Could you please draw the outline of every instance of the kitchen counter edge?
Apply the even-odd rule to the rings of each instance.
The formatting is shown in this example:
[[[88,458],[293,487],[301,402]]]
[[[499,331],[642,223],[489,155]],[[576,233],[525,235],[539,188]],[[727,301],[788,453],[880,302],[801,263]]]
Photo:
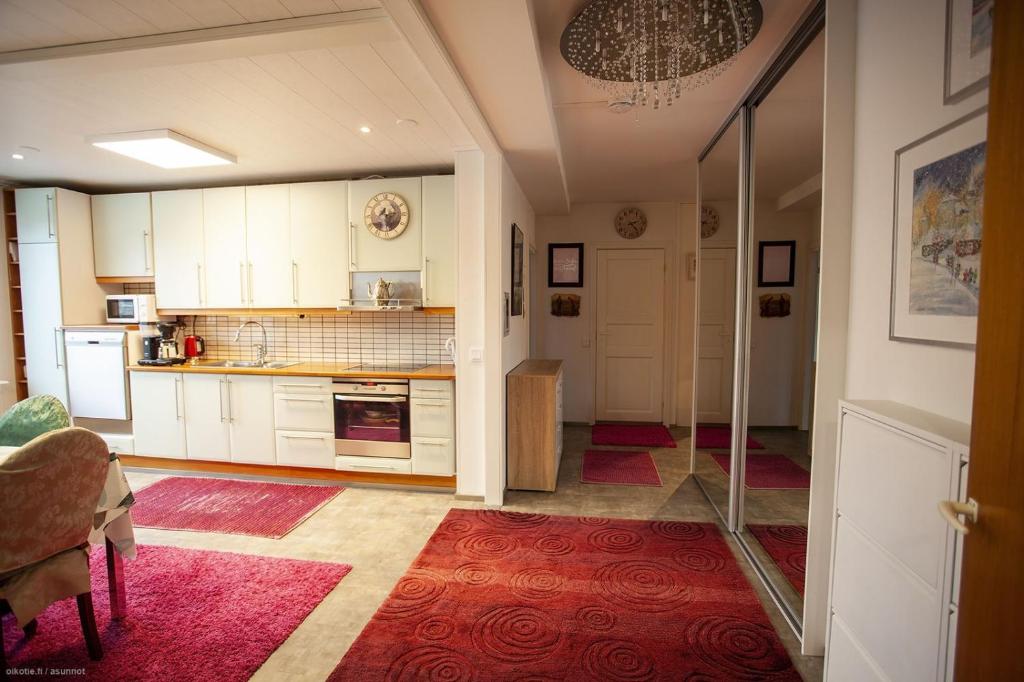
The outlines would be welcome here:
[[[438,364],[430,365],[414,371],[365,371],[355,370],[356,364],[331,364],[301,363],[287,367],[279,368],[221,367],[192,365],[186,364],[166,366],[150,366],[132,365],[127,368],[133,372],[157,372],[209,374],[233,374],[267,376],[292,376],[358,378],[393,378],[439,380],[455,380],[455,366],[448,364]]]

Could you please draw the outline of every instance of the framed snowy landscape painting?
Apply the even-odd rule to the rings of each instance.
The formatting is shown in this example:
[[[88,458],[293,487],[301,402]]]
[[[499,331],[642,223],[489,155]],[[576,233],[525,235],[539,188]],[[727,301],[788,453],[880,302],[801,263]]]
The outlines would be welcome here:
[[[987,115],[982,108],[896,151],[892,284],[890,307],[890,339],[972,348],[975,344],[980,274]]]

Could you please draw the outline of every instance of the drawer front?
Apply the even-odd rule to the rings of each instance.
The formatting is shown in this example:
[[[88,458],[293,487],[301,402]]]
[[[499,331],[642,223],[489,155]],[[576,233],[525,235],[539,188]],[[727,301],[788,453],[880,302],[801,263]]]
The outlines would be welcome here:
[[[411,459],[403,459],[372,457],[364,457],[344,455],[336,455],[334,463],[335,469],[348,471],[368,473],[380,473],[411,474]]]
[[[410,380],[410,393],[412,397],[435,398],[451,398],[453,393],[453,382],[444,380]]]
[[[286,466],[310,467],[330,469],[334,468],[334,433],[324,432],[300,431],[280,431],[276,431],[277,463]]]
[[[273,377],[273,389],[275,393],[302,394],[330,394],[332,389],[332,379],[328,377],[279,376]]]
[[[301,395],[276,393],[274,397],[274,405],[275,425],[276,429],[292,429],[314,431],[329,431],[333,432],[334,424],[332,399],[330,395]]]
[[[430,438],[421,438],[413,437],[411,444],[412,456],[411,461],[413,474],[450,476],[455,474],[455,453],[452,439]]]
[[[452,402],[448,400],[413,398],[411,402],[411,428],[413,437],[436,438],[453,438],[453,425]]]

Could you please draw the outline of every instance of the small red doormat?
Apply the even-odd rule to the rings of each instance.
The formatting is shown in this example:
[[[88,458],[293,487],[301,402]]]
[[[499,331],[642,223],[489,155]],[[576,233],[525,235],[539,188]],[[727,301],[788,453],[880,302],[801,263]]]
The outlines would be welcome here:
[[[155,528],[249,535],[270,538],[281,538],[345,489],[340,487],[198,477],[169,477],[152,484],[135,494],[136,503],[131,511],[134,525]]]
[[[731,428],[727,426],[720,427],[702,426],[697,426],[695,447],[699,448],[714,449],[731,449]],[[746,445],[747,449],[764,449],[764,445],[748,435]]]
[[[759,542],[799,594],[803,595],[805,582],[807,545],[807,527],[795,525],[771,525],[747,524],[747,529]]]
[[[748,489],[805,489],[810,487],[810,473],[782,454],[751,454],[746,458],[745,475],[745,484]],[[731,470],[730,454],[722,453],[711,455],[728,477]]]
[[[608,484],[661,487],[663,483],[654,460],[649,452],[601,450],[586,450],[583,456],[580,477],[581,483],[598,484]]]
[[[334,681],[365,680],[800,680],[760,602],[715,525],[664,521],[643,521],[452,509],[329,678]]]
[[[668,429],[663,425],[596,424],[592,428],[592,445],[631,446],[669,448],[677,448],[676,443]]]
[[[10,616],[3,621],[9,668],[82,669],[86,680],[247,680],[285,640],[351,569],[350,565],[158,546],[139,546],[137,560],[124,562],[128,615],[121,621],[110,621],[104,550],[94,549],[91,559],[93,602],[104,655],[100,662],[88,659],[74,598],[56,602],[38,617],[38,632],[27,641]]]

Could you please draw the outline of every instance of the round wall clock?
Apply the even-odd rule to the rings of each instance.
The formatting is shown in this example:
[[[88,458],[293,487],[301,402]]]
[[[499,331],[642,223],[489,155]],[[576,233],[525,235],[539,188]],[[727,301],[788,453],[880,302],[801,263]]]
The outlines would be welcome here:
[[[409,219],[409,209],[407,203],[400,195],[389,192],[382,192],[373,196],[367,203],[364,213],[364,219],[366,226],[371,233],[382,239],[393,239],[402,234],[408,225]]]
[[[720,225],[720,219],[718,213],[712,206],[701,206],[701,238],[708,238],[717,233]]]
[[[640,209],[633,207],[628,207],[619,211],[615,219],[615,228],[617,233],[622,237],[628,239],[634,239],[642,235],[646,231],[647,225],[647,219],[644,213]]]

